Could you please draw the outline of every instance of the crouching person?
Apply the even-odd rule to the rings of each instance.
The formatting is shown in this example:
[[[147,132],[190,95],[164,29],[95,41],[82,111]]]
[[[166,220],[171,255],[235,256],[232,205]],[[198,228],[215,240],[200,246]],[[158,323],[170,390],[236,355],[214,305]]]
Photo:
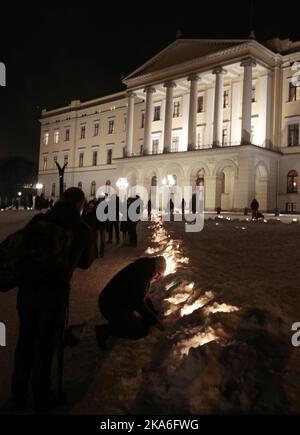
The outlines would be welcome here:
[[[163,325],[159,319],[156,311],[148,294],[151,283],[163,276],[166,268],[166,262],[164,257],[156,257],[152,258],[142,258],[130,264],[123,269],[116,275],[112,279],[103,290],[99,297],[99,308],[101,313],[110,324],[97,326],[96,331],[97,340],[100,347],[105,347],[106,338],[110,335],[135,340],[146,337],[153,326],[163,329]]]

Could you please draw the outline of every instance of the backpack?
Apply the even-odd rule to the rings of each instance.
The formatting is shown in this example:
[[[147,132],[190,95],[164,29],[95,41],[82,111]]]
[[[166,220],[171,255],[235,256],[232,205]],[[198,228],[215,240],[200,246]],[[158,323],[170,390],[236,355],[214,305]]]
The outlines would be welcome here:
[[[70,261],[71,247],[73,240],[73,235],[71,231],[67,230],[51,221],[44,215],[38,218],[39,215],[24,228],[11,235],[0,244],[0,292],[5,292],[16,287],[32,285],[40,283],[48,279],[59,274],[63,276],[67,274]]]

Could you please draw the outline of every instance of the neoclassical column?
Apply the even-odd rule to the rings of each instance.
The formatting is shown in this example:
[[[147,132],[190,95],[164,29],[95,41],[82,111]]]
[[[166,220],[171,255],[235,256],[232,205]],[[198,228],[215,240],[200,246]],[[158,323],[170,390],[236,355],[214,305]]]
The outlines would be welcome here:
[[[152,154],[152,143],[151,139],[152,123],[152,106],[153,94],[157,91],[152,87],[147,87],[144,91],[146,94],[146,103],[145,118],[144,139],[144,146],[145,154],[149,155]]]
[[[244,67],[243,95],[242,116],[242,125],[241,140],[241,144],[244,145],[251,144],[251,127],[252,105],[252,69],[256,64],[254,60],[250,58],[248,58],[242,61],[241,66]]]
[[[166,99],[165,112],[164,135],[164,147],[163,152],[167,153],[171,151],[172,133],[173,111],[173,99],[174,89],[176,85],[173,81],[163,84],[166,89]]]
[[[215,90],[214,115],[213,139],[213,147],[217,147],[222,146],[222,139],[223,117],[223,109],[224,87],[224,74],[227,72],[220,66],[213,69],[213,74],[216,75]]]
[[[187,79],[190,81],[190,96],[189,115],[188,138],[188,150],[191,151],[196,149],[197,143],[197,113],[198,91],[198,82],[200,79],[198,75],[194,74]]]
[[[134,92],[130,91],[127,93],[128,101],[127,119],[126,124],[126,156],[129,157],[132,155],[133,149],[133,142],[134,120],[134,108],[135,98],[136,94]]]

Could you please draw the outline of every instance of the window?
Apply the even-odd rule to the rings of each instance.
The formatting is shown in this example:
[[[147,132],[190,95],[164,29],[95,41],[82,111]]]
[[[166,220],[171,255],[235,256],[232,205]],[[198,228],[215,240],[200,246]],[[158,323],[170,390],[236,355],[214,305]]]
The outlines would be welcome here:
[[[99,151],[93,151],[92,162],[92,166],[97,166],[98,152]]]
[[[173,118],[177,118],[180,117],[180,110],[181,106],[180,101],[176,101],[174,102],[173,111]]]
[[[153,149],[152,153],[154,154],[158,154],[159,148],[159,141],[160,140],[156,139],[152,141],[152,145]]]
[[[124,159],[125,158],[127,157],[126,152],[126,145],[123,145],[122,149],[123,151],[123,155],[122,153]]]
[[[96,183],[97,182],[93,181],[91,183],[91,190],[90,195],[93,197],[95,197],[96,193]]]
[[[81,191],[82,189],[82,183],[80,180],[78,183],[78,187]]]
[[[202,131],[198,131],[197,134],[197,148],[200,149],[202,148],[203,144],[203,133]]]
[[[43,159],[43,170],[46,170],[47,168],[48,156],[44,156]]]
[[[44,145],[48,145],[49,143],[49,132],[46,132],[44,135]]]
[[[297,204],[295,203],[286,203],[286,212],[289,213],[296,213],[297,209]]]
[[[288,127],[288,147],[299,146],[299,124],[290,124]]]
[[[289,102],[295,101],[299,101],[300,99],[300,86],[294,86],[294,85],[291,81],[289,84]]]
[[[63,192],[65,192],[67,188],[66,182],[64,182],[63,185]]]
[[[145,112],[142,112],[141,115],[141,128],[143,129],[145,125]]]
[[[123,127],[123,131],[125,132],[126,131],[127,121],[127,116],[124,116]]]
[[[293,170],[288,173],[287,182],[287,193],[298,193],[298,175],[297,171]]]
[[[224,92],[223,103],[223,107],[224,109],[228,109],[229,107],[229,90],[225,90]]]
[[[86,126],[81,126],[80,129],[80,139],[85,139],[86,135]]]
[[[114,132],[114,120],[109,120],[108,123],[108,134],[113,134]]]
[[[58,157],[56,153],[53,157],[53,162],[55,167],[58,160]]]
[[[107,149],[107,164],[110,165],[112,164],[112,154],[113,150],[111,149]]]
[[[174,136],[172,139],[171,150],[171,152],[178,152],[179,150],[179,138],[178,136]]]
[[[162,106],[155,106],[154,109],[154,122],[159,121],[160,121],[161,107]]]
[[[54,143],[57,144],[59,143],[59,132],[57,129],[54,133]]]
[[[68,163],[68,154],[64,154],[64,165]]]
[[[99,131],[100,125],[97,121],[97,123],[94,123],[94,136],[98,136],[99,135]]]
[[[222,131],[222,146],[227,146],[228,144],[228,128],[224,128]]]
[[[197,113],[203,113],[204,111],[204,98],[203,96],[199,96],[198,98],[197,105]]]
[[[65,141],[69,141],[70,139],[70,129],[68,128],[66,129],[65,130]]]
[[[55,197],[56,193],[56,184],[54,183],[52,183],[51,192],[51,196],[54,197]]]
[[[79,166],[80,168],[83,167],[84,161],[84,153],[82,152],[80,152],[79,157]]]
[[[252,87],[252,103],[255,103],[256,101],[256,87],[254,84]]]

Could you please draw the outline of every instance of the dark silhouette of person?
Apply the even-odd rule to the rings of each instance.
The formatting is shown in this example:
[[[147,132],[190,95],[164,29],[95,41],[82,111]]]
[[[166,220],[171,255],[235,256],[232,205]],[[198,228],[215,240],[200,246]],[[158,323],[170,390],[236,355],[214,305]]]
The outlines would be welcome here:
[[[108,223],[108,233],[109,237],[108,239],[108,243],[112,243],[113,239],[113,230],[115,231],[116,241],[117,244],[119,244],[120,240],[119,218],[119,197],[115,194],[110,197],[110,198],[108,202],[108,207],[113,207],[115,210],[115,217],[116,218],[112,219],[109,218]]]
[[[150,220],[151,220],[152,212],[152,204],[151,199],[149,199],[147,204],[148,218]]]
[[[71,277],[76,267],[87,269],[94,260],[95,252],[95,244],[92,230],[83,221],[80,216],[85,198],[83,192],[76,188],[70,188],[64,192],[61,201],[57,202],[52,209],[45,214],[41,213],[37,215],[31,220],[30,225],[41,220],[45,220],[51,223],[56,228],[72,234],[70,247],[59,273],[54,276],[50,273],[43,278],[39,278],[39,283],[33,280],[31,284],[19,286],[17,306],[20,322],[19,336],[15,356],[15,362],[12,383],[13,404],[18,408],[23,407],[26,403],[29,384],[31,378],[32,391],[36,410],[40,412],[54,407],[60,404],[60,398],[52,391],[50,382],[53,354],[66,323],[66,311],[68,304]]]
[[[89,226],[93,232],[94,236],[95,244],[95,256],[97,257],[99,256],[98,247],[98,229],[99,225],[98,220],[96,214],[96,208],[97,206],[94,200],[90,200],[88,203],[85,203],[82,215],[82,218]]]
[[[104,257],[104,253],[106,242],[106,233],[108,229],[108,221],[107,219],[103,221],[98,220],[97,216],[96,214],[98,205],[103,202],[106,202],[106,196],[102,196],[97,199],[94,200],[95,204],[95,214],[97,221],[97,226],[98,232],[96,240],[98,256],[102,258]],[[108,209],[106,204],[104,211],[104,212],[107,216]],[[98,233],[99,235],[99,240],[98,237]]]
[[[256,219],[257,218],[257,214],[259,209],[259,204],[255,197],[251,203],[252,219]]]
[[[100,312],[110,324],[95,327],[99,346],[105,344],[105,338],[110,335],[136,340],[147,336],[152,326],[163,327],[159,319],[156,311],[148,294],[151,282],[157,280],[164,274],[166,267],[166,260],[162,257],[153,257],[151,258],[141,258],[130,264],[115,275],[102,291],[99,296],[99,308]]]

